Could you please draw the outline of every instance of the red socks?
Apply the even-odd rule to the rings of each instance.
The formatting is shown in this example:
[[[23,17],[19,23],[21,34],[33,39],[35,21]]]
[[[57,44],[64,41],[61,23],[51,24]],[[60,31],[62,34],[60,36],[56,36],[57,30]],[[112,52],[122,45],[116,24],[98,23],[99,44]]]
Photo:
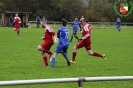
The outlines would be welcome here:
[[[77,52],[73,52],[72,59],[72,61],[75,61],[75,59]]]
[[[47,58],[45,55],[43,58],[45,65],[48,65]]]
[[[52,52],[49,52],[48,55],[47,59],[50,59],[51,55],[52,57]]]
[[[17,29],[17,33],[19,36],[20,30],[20,29]]]
[[[96,52],[95,53],[94,51],[93,56],[102,57],[102,55]]]

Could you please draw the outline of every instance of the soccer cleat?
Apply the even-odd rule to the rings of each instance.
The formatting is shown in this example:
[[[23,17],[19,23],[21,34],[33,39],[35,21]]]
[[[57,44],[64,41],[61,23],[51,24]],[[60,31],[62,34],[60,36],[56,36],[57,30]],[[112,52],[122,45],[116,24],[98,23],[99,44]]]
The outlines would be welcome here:
[[[69,62],[74,64],[75,62],[76,61],[71,61]]]
[[[51,59],[49,58],[53,55],[52,54],[53,53],[48,54],[47,60],[48,59]]]
[[[67,61],[68,66],[72,65],[70,63],[70,61]]]
[[[44,67],[48,67],[48,64],[44,64]]]
[[[105,61],[106,59],[105,54],[103,54],[102,57]]]

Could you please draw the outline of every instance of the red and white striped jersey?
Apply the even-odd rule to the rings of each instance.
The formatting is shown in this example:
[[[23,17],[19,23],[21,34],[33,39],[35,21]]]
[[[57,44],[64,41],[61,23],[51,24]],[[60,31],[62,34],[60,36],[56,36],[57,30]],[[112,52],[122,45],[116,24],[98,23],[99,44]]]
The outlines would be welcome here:
[[[53,29],[49,26],[47,26],[45,30],[44,36],[44,40],[47,41],[53,41],[52,36],[56,36],[56,34]]]
[[[14,22],[16,25],[21,23],[21,19],[19,17],[15,17],[14,20]]]
[[[90,37],[92,29],[90,25],[91,24],[87,24],[83,27],[82,38],[84,40],[90,40]]]

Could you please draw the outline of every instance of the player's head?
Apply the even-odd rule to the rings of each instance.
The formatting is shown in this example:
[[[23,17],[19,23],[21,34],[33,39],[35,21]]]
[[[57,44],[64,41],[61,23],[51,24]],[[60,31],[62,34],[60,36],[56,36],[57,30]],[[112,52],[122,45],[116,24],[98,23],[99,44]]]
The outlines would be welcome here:
[[[62,26],[66,26],[67,24],[67,20],[66,19],[62,19]]]
[[[76,16],[75,21],[78,21],[78,18]]]
[[[81,16],[81,18],[84,18],[84,16]]]
[[[18,17],[18,14],[16,12],[15,17]]]
[[[82,20],[82,24],[84,25],[88,23],[90,21],[86,18],[85,18],[83,19]]]
[[[41,24],[45,27],[47,24],[47,19],[45,18],[43,18],[41,22]]]
[[[121,19],[119,18],[118,16],[117,20]]]

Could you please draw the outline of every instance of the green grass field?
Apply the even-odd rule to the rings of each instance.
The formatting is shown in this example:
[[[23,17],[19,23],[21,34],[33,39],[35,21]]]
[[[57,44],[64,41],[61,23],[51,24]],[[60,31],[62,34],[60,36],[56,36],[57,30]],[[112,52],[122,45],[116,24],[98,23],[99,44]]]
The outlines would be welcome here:
[[[128,29],[124,29],[120,32],[119,32],[115,29],[93,29],[92,34],[92,50],[103,54],[106,54],[107,60],[108,61],[104,61],[103,59],[96,57],[89,56],[84,48],[78,50],[77,58],[76,59],[76,63],[71,65],[72,66],[68,67],[64,58],[59,54],[56,59],[56,61],[55,68],[44,68],[43,65],[43,61],[40,53],[37,49],[37,46],[43,42],[43,41],[39,39],[44,35],[44,29],[40,28],[39,29],[35,28],[21,28],[21,33],[19,37],[18,37],[16,32],[12,28],[0,27],[0,81],[11,80],[18,80],[33,79],[37,79],[58,78],[65,78],[82,77],[86,77],[107,76],[132,76],[133,74],[133,28]],[[133,81],[116,81],[114,82],[111,81],[107,82],[85,82],[84,84],[84,88],[133,88]],[[1,88],[77,88],[79,84],[75,83],[58,83],[56,84],[39,84],[31,85],[11,86],[0,87]],[[68,55],[71,60],[73,47],[77,42],[77,40],[74,38],[73,42],[71,43],[68,51]],[[57,44],[55,44],[51,49],[52,53],[53,52]],[[81,35],[78,31],[78,36],[81,37]],[[72,32],[70,28],[70,30],[70,35]],[[54,30],[57,31],[57,29]],[[49,64],[50,66],[50,61]]]

